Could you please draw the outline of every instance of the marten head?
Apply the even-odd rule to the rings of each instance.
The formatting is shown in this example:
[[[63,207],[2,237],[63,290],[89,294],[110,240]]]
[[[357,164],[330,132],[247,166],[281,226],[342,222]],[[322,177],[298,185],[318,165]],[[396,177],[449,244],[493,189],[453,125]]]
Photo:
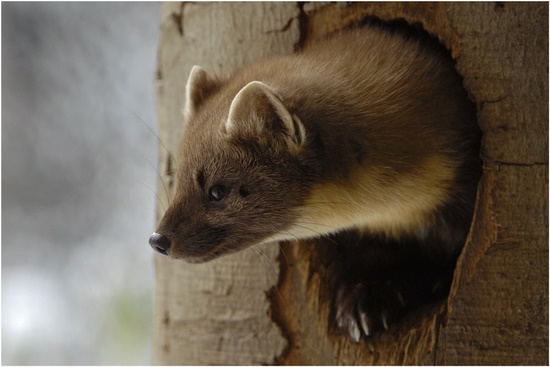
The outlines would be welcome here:
[[[181,258],[190,262],[204,262],[225,254],[240,250],[251,245],[269,241],[271,236],[284,230],[296,216],[295,210],[307,197],[307,181],[308,169],[305,164],[303,152],[307,144],[306,132],[300,119],[289,112],[276,92],[262,82],[254,81],[248,83],[234,79],[223,81],[210,76],[201,68],[196,66],[192,69],[186,88],[186,104],[184,110],[185,125],[178,158],[177,186],[174,198],[149,242],[154,249],[173,258]]]

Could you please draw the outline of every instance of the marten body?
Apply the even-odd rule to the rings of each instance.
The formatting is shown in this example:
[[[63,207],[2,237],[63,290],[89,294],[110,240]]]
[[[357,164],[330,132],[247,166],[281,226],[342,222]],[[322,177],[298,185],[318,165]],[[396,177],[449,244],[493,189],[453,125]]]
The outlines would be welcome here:
[[[260,243],[316,237],[352,230],[388,241],[416,242],[420,252],[435,263],[451,267],[465,240],[471,220],[479,171],[478,149],[479,133],[475,121],[475,113],[451,61],[440,52],[414,39],[375,26],[364,29],[344,32],[295,54],[260,61],[238,71],[228,78],[212,77],[199,67],[194,67],[188,80],[184,132],[179,154],[176,195],[149,242],[156,250],[172,257],[198,263]],[[387,315],[380,309],[381,316],[367,316],[361,295],[338,294],[336,316],[339,326],[358,341],[361,329],[367,336],[381,325],[387,329]],[[396,292],[398,303],[406,304],[401,290]],[[359,252],[368,243],[352,249]],[[373,324],[372,317],[382,319]]]

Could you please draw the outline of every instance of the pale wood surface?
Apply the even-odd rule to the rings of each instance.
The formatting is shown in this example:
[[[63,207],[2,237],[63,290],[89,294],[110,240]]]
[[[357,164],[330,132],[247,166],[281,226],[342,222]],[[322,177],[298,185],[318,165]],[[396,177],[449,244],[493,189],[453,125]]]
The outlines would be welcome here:
[[[173,261],[157,256],[155,260],[156,277],[154,364],[271,364],[287,344],[280,330],[267,315],[269,304],[264,293],[276,284],[278,277],[278,246],[270,246],[258,246],[259,251],[252,249],[202,265],[191,265],[178,261]],[[158,56],[157,97],[160,138],[176,157],[182,124],[182,112],[187,78],[193,64],[199,64],[210,72],[225,73],[265,55],[292,52],[298,37],[298,7],[293,3],[252,3],[248,4],[228,3],[168,3],[163,6],[161,25],[162,29]],[[161,161],[159,172],[174,171],[174,165],[165,149],[160,147]],[[159,195],[164,204],[159,206],[159,218],[167,204],[167,199],[163,184],[159,184]],[[173,195],[173,174],[165,179],[167,190]]]
[[[337,336],[330,322],[330,303],[333,290],[326,263],[328,244],[317,241],[283,244],[281,254],[277,245],[260,247],[265,257],[252,249],[203,265],[190,265],[157,257],[156,262],[156,332],[154,339],[155,363],[164,364],[548,364],[548,3],[394,3],[320,4],[272,3],[222,4],[168,3],[163,6],[161,41],[159,46],[158,109],[161,140],[176,155],[179,138],[185,85],[191,65],[198,64],[214,72],[228,72],[264,55],[291,52],[295,46],[315,40],[359,21],[366,15],[375,15],[386,20],[398,18],[420,23],[450,49],[466,86],[478,108],[478,121],[483,132],[482,153],[484,172],[480,185],[474,225],[457,269],[449,302],[418,312],[403,326],[356,344]],[[160,172],[173,170],[165,150],[161,147]],[[168,199],[162,183],[159,187],[159,216]],[[166,176],[167,191],[173,191],[173,176]]]

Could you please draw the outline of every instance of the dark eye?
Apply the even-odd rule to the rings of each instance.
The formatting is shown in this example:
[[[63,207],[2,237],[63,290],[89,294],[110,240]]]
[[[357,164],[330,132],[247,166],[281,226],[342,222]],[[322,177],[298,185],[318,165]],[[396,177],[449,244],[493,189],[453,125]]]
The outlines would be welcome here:
[[[214,185],[216,186],[212,186],[209,190],[209,201],[214,202],[220,202],[225,198],[228,193],[228,189],[226,186],[222,185]]]

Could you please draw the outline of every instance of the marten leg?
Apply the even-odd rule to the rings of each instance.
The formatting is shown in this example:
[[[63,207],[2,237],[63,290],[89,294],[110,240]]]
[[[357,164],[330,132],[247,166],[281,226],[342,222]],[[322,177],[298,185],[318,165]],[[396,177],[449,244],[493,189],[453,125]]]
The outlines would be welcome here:
[[[431,258],[425,255],[424,244],[417,243],[413,240],[388,240],[380,236],[365,236],[360,238],[352,233],[342,233],[333,239],[339,243],[340,258],[337,268],[339,280],[334,298],[334,315],[338,328],[355,341],[359,341],[361,335],[371,336],[378,332],[389,328],[391,324],[399,322],[408,312],[447,296],[449,291],[454,269],[455,260]]]

